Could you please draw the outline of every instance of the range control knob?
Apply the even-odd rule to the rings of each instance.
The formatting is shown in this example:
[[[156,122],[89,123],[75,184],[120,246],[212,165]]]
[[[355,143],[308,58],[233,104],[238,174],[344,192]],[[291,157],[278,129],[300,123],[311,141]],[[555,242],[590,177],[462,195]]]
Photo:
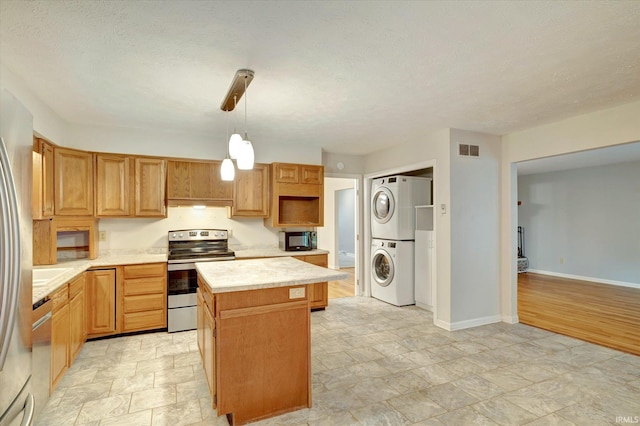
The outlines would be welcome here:
[[[173,233],[172,236],[172,238],[176,238],[176,233]]]

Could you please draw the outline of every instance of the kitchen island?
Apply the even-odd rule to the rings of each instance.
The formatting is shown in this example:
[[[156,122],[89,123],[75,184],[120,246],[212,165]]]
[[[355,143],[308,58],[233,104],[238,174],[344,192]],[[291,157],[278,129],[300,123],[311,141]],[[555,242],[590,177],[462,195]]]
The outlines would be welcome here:
[[[236,261],[195,263],[198,274],[198,343],[213,404],[219,415],[226,414],[231,425],[243,424],[311,406],[311,350],[310,335],[309,284],[346,278],[346,274],[288,257]]]

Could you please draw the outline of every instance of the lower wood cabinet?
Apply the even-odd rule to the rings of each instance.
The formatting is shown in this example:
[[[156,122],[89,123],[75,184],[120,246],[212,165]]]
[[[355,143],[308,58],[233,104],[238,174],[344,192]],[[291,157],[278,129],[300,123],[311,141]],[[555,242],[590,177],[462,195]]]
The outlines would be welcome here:
[[[165,328],[167,323],[166,267],[166,263],[128,265],[123,267],[122,317],[122,332],[129,332]]]
[[[115,333],[117,331],[116,322],[116,269],[98,269],[86,271],[87,281],[88,319],[87,324],[89,337],[98,337]]]
[[[328,305],[328,282],[321,282],[309,285],[309,291],[310,305],[311,309],[325,309]],[[327,254],[320,254],[316,255],[294,256],[294,258],[319,266],[327,268],[328,264],[328,258]]]
[[[65,283],[63,287],[57,290],[50,296],[53,301],[52,313],[51,348],[51,371],[50,391],[51,393],[61,379],[68,368],[69,364],[70,321],[70,314],[68,300],[68,287]]]
[[[58,289],[50,295],[52,302],[51,360],[50,391],[54,389],[81,349],[87,337],[85,291],[85,272]]]

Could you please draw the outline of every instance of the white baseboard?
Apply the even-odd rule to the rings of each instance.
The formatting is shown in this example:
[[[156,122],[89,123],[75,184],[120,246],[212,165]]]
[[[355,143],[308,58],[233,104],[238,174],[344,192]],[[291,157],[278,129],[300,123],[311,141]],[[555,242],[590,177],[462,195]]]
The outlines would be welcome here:
[[[494,323],[501,322],[501,319],[499,315],[492,316],[450,323],[445,321],[439,320],[435,320],[435,325],[444,329],[450,331],[460,330]]]
[[[416,306],[427,311],[432,312],[434,311],[433,306],[428,305],[424,303],[416,301]]]
[[[635,288],[640,289],[640,283],[634,283],[597,278],[581,276],[570,274],[561,273],[549,271],[539,270],[533,269],[529,269],[528,272],[564,278],[579,280],[612,285]]]
[[[507,315],[503,315],[502,317],[501,315],[501,321],[510,324],[514,324],[519,323],[519,318],[517,315],[511,316]]]

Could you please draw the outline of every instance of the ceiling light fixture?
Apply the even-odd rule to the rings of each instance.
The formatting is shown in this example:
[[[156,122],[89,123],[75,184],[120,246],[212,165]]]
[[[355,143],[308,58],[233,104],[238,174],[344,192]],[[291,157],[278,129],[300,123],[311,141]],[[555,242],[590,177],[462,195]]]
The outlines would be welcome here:
[[[233,162],[230,158],[230,143],[226,144],[227,148],[227,154],[221,165],[221,179],[224,181],[233,181],[235,177],[235,168]],[[229,135],[228,116],[228,112],[226,112],[226,133],[227,139]]]
[[[242,170],[249,170],[253,169],[254,163],[254,150],[252,144],[248,138],[247,127],[247,98],[248,96],[246,92],[247,81],[245,76],[245,131],[237,161],[238,168]]]
[[[236,73],[227,93],[220,107],[223,111],[228,112],[234,110],[237,105],[237,101],[245,93],[245,129],[244,138],[234,130],[234,133],[229,140],[228,155],[231,159],[237,160],[238,169],[249,170],[253,168],[255,155],[252,143],[248,140],[247,127],[247,103],[246,94],[247,88],[253,79],[254,71],[247,69],[239,69]]]

